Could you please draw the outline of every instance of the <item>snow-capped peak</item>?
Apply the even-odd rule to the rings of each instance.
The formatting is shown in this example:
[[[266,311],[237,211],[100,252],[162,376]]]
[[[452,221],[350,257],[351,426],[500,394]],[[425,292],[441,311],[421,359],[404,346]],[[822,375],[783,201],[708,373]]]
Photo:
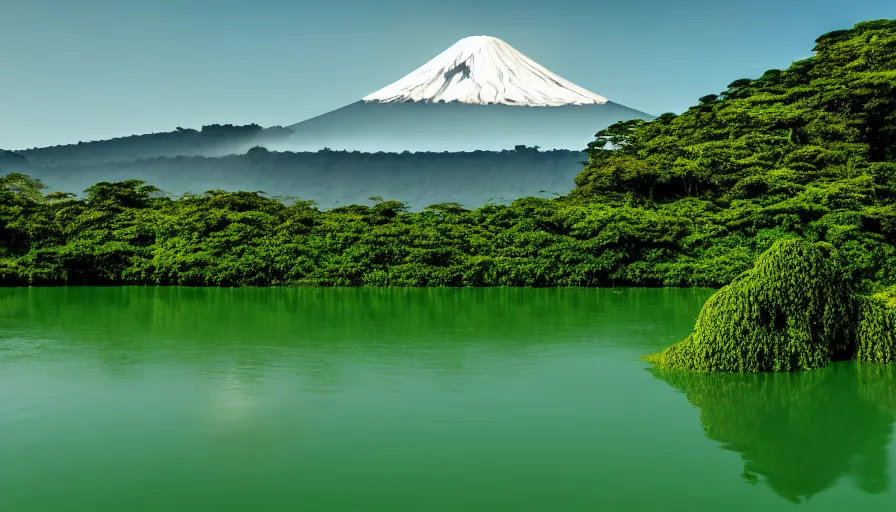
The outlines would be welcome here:
[[[523,106],[551,106],[597,104],[607,103],[607,99],[567,81],[533,61],[500,39],[485,35],[465,37],[419,68],[397,81],[363,98],[365,102],[383,103],[404,102],[455,102],[477,104],[499,104]]]

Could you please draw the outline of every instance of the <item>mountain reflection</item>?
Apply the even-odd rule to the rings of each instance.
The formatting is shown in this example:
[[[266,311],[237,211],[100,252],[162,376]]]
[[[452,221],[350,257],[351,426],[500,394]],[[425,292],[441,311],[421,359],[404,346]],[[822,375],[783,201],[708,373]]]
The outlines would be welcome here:
[[[794,503],[800,503],[829,488],[845,475],[850,475],[863,492],[880,493],[887,490],[889,479],[888,447],[896,414],[896,403],[892,391],[896,382],[896,367],[862,367],[852,363],[838,363],[827,368],[811,372],[746,375],[726,374],[705,375],[677,371],[648,369],[659,379],[684,392],[689,402],[700,409],[700,419],[707,437],[720,443],[722,448],[740,453],[745,465],[742,476],[747,483],[755,484],[762,480],[778,495]]]

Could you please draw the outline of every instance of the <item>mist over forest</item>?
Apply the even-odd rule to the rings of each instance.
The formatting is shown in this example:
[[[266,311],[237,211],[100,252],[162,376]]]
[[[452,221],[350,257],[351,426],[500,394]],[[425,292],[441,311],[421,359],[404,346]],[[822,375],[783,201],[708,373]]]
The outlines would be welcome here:
[[[33,165],[21,157],[5,171],[23,172],[42,181],[51,190],[79,194],[97,182],[136,179],[151,183],[166,193],[175,197],[188,193],[200,194],[210,190],[241,191],[259,191],[269,196],[290,197],[313,201],[322,209],[351,204],[367,204],[372,195],[407,203],[410,211],[419,211],[430,205],[450,202],[473,208],[486,204],[507,204],[520,197],[538,197],[549,198],[568,193],[575,187],[574,178],[582,169],[587,158],[586,152],[562,150],[546,151],[520,145],[513,150],[452,153],[370,153],[324,150],[316,152],[273,152],[258,146],[243,154],[217,157],[195,156],[158,157],[111,162],[111,156],[94,156],[102,163],[82,163],[91,153],[86,151],[83,158],[75,148],[68,158],[61,149],[53,160],[48,155],[39,155],[38,161],[57,165]],[[111,146],[108,155],[122,155],[124,151]]]

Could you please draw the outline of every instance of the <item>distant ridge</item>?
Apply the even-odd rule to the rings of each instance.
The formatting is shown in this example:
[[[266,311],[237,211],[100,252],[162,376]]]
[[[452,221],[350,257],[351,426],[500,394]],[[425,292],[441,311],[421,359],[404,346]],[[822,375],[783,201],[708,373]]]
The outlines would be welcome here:
[[[278,126],[263,128],[256,124],[244,125],[213,124],[202,126],[200,130],[177,127],[174,131],[121,137],[112,139],[21,150],[16,153],[27,158],[35,166],[89,165],[163,157],[194,156],[217,157],[235,154],[242,154],[252,147],[276,142],[292,135],[292,131]]]
[[[10,172],[17,172],[30,169],[30,162],[23,156],[16,152],[0,149],[0,176]]]

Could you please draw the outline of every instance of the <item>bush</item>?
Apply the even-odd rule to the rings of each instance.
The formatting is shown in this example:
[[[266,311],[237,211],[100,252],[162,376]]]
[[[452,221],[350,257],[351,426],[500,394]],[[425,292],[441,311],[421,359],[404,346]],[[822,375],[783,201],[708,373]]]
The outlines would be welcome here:
[[[854,317],[855,301],[849,285],[840,278],[828,244],[808,242],[800,238],[778,241],[758,258],[754,267],[720,290],[707,301],[698,318],[694,332],[683,341],[646,359],[659,367],[684,369],[701,372],[746,372],[808,370],[822,367],[835,360],[847,359],[852,355],[848,341],[852,339],[851,321]]]

